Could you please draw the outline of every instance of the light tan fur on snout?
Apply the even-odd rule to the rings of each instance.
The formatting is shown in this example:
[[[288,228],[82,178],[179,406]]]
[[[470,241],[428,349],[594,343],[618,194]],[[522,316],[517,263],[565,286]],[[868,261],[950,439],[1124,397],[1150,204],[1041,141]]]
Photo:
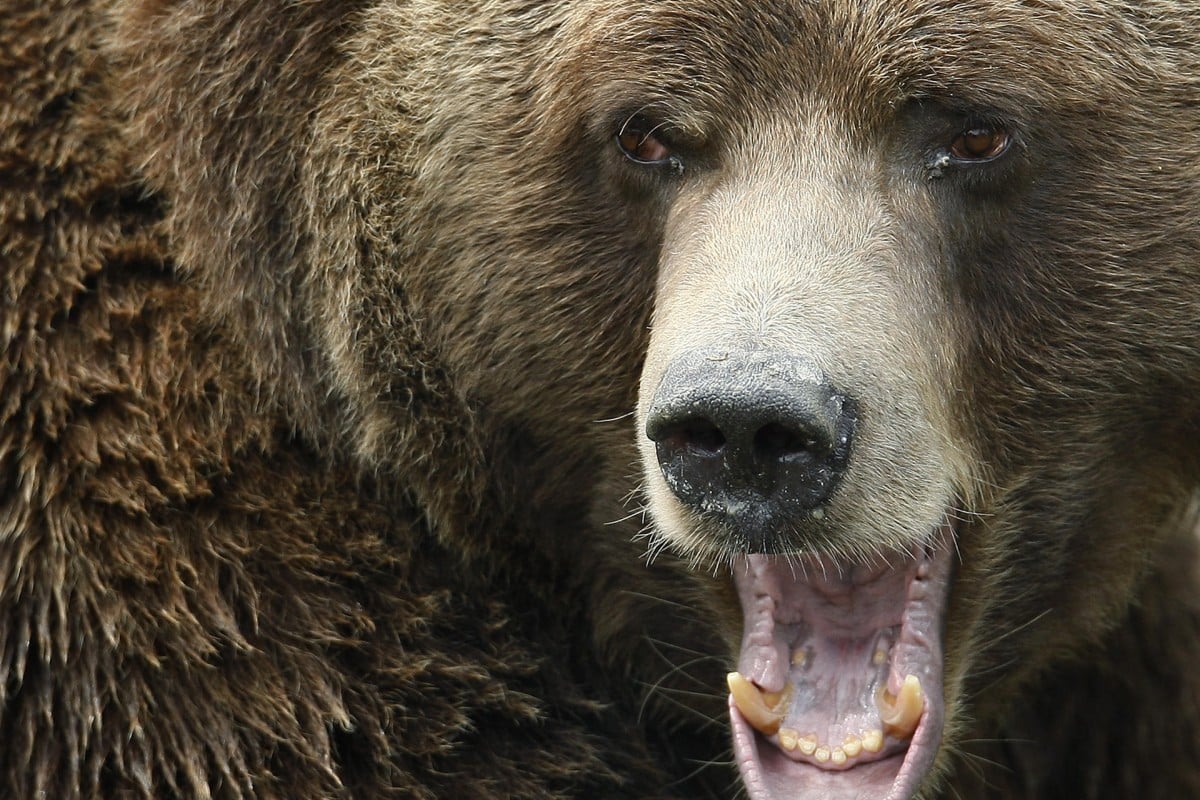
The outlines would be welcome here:
[[[771,110],[757,127],[762,137],[743,142],[723,169],[682,190],[668,223],[648,355],[641,380],[638,425],[651,517],[668,544],[697,560],[723,556],[713,525],[680,503],[662,479],[653,442],[643,435],[648,406],[669,363],[686,350],[775,349],[816,363],[830,383],[857,402],[859,419],[845,476],[817,516],[787,533],[792,551],[817,550],[860,560],[876,558],[926,537],[956,502],[956,488],[968,485],[962,450],[946,409],[953,387],[951,315],[935,301],[941,265],[907,218],[924,212],[916,198],[888,185],[879,153],[848,152],[839,133],[847,123],[821,108]]]

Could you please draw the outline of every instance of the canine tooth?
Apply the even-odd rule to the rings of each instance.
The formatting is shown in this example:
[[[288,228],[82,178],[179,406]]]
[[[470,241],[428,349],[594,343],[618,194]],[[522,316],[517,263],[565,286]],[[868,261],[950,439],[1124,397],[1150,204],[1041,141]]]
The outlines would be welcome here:
[[[791,660],[791,664],[794,666],[803,666],[807,659],[807,652],[802,648],[792,653]]]
[[[862,741],[859,737],[850,735],[846,737],[842,749],[847,756],[851,758],[858,756],[863,747]]]
[[[831,749],[831,757],[832,763],[839,766],[845,764],[847,758],[847,754],[841,747],[836,747]]]
[[[910,737],[915,731],[924,709],[924,699],[918,676],[910,675],[905,678],[898,695],[894,697],[885,690],[879,697],[878,705],[885,728],[889,734],[901,739]]]
[[[739,672],[734,671],[727,674],[728,688],[738,709],[752,727],[766,735],[771,735],[778,731],[786,713],[788,700],[791,694],[790,683],[782,692],[763,692]]]
[[[813,757],[820,763],[825,763],[829,761],[831,757],[831,751],[829,747],[825,746],[816,747]]]
[[[872,729],[864,732],[861,740],[863,749],[873,753],[877,753],[881,751],[883,746],[883,732],[879,729]]]
[[[885,663],[887,658],[887,653],[881,648],[874,651],[872,660],[875,666],[879,666]]]
[[[797,730],[786,728],[781,728],[778,733],[780,746],[785,750],[790,751],[794,751],[798,747],[799,734]]]
[[[817,749],[818,742],[817,737],[813,734],[809,734],[798,739],[798,749],[805,755],[812,756]]]

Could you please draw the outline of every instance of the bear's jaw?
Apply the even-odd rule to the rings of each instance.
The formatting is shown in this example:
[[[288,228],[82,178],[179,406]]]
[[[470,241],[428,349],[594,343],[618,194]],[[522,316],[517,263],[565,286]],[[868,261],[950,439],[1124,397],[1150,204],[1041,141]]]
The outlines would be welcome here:
[[[893,564],[849,565],[821,557],[743,556],[735,562],[734,574],[745,622],[738,671],[729,675],[731,717],[736,758],[751,800],[853,800],[860,797],[907,800],[916,793],[933,763],[940,743],[944,714],[942,678],[942,622],[954,552],[952,526],[944,522],[928,541]]]

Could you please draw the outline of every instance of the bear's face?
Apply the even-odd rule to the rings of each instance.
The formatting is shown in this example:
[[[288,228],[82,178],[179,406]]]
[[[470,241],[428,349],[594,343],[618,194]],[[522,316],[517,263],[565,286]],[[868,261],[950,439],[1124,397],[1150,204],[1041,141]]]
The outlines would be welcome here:
[[[1196,374],[1189,322],[1162,307],[1195,308],[1186,240],[1170,242],[1177,202],[1154,194],[1177,133],[1156,111],[1171,36],[1097,6],[1068,12],[990,4],[966,10],[934,4],[702,4],[580,14],[576,55],[562,69],[594,76],[594,84],[572,86],[590,146],[608,136],[592,186],[614,210],[656,255],[653,315],[641,373],[636,428],[654,551],[669,549],[703,570],[732,573],[743,621],[729,689],[736,758],[752,798],[785,798],[817,786],[821,797],[910,797],[932,781],[972,717],[982,729],[1018,698],[1023,679],[1092,640],[1127,604],[1153,541],[1186,506],[1190,457],[1172,442],[1187,434],[1192,413],[1182,408]]]

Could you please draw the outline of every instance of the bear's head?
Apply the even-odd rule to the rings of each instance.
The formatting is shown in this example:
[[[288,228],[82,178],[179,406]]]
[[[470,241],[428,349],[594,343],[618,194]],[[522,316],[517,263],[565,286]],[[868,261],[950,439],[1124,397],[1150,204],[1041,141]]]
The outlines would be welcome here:
[[[1000,717],[1045,665],[1085,649],[1123,614],[1158,544],[1183,524],[1198,473],[1200,178],[1196,12],[1105,3],[769,2],[568,3],[377,4],[345,19],[315,3],[297,9],[287,31],[242,52],[201,12],[177,12],[173,54],[155,25],[120,32],[141,68],[132,118],[147,142],[174,142],[146,166],[163,183],[195,188],[177,198],[170,224],[191,267],[259,358],[264,383],[314,439],[350,443],[364,459],[399,476],[446,540],[479,552],[504,553],[492,523],[527,532],[582,574],[613,577],[592,613],[610,659],[622,636],[670,643],[683,637],[731,670],[729,712],[737,762],[752,798],[908,798],[949,770],[960,737]],[[604,613],[603,601],[633,596],[652,566],[657,593],[705,599],[648,618]]]
[[[1085,646],[1122,617],[1156,545],[1191,521],[1196,423],[1196,332],[1185,309],[1196,309],[1198,158],[1176,155],[1176,135],[1198,143],[1195,112],[1185,133],[1164,113],[1184,92],[1178,60],[1196,48],[1170,28],[1097,7],[1069,11],[993,4],[951,10],[941,4],[830,4],[713,15],[713,9],[658,14],[609,53],[621,79],[598,87],[596,98],[626,96],[613,139],[661,228],[654,309],[636,419],[653,552],[664,547],[717,574],[732,574],[744,620],[729,700],[736,759],[751,798],[909,798],[936,779],[971,720],[994,720],[1016,704],[1030,676]]]

